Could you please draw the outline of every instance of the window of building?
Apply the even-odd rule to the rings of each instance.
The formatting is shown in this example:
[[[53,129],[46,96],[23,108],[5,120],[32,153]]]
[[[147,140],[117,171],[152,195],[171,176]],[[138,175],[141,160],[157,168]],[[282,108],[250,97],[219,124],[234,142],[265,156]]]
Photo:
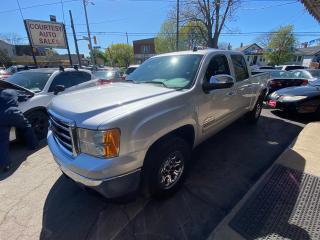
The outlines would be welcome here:
[[[147,53],[151,53],[151,46],[149,45],[141,45],[141,52],[146,54]]]

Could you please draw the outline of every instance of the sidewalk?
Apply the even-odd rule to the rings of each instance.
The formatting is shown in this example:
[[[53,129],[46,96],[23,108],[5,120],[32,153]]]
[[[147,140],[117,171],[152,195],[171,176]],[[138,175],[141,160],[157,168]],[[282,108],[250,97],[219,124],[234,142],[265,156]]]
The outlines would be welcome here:
[[[214,230],[211,234],[208,239],[213,240],[221,240],[268,239],[295,239],[299,240],[320,239],[320,122],[308,124],[302,131],[297,138],[291,145],[276,161],[224,219]]]

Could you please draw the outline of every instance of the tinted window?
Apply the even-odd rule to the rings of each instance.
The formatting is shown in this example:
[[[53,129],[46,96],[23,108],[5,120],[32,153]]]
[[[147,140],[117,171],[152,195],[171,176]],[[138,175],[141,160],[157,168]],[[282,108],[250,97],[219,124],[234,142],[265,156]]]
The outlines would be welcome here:
[[[220,74],[226,74],[230,75],[230,71],[228,61],[225,55],[217,55],[212,58],[208,66],[205,76],[205,81],[209,81],[211,77]]]
[[[127,80],[132,81],[136,83],[145,83],[145,82],[158,84],[159,86],[164,85],[169,88],[183,88],[189,86],[194,80],[200,63],[203,56],[199,54],[187,54],[185,55],[180,55],[164,56],[151,58],[146,61],[127,77]]]
[[[311,77],[315,77],[319,78],[320,76],[320,70],[309,70],[308,72],[313,76]]]
[[[52,73],[34,72],[28,71],[24,71],[26,72],[19,72],[14,74],[5,80],[7,81],[14,84],[21,86],[34,92],[38,92],[42,91]]]
[[[290,72],[286,71],[269,71],[270,75],[274,78],[285,78],[294,77],[294,74]]]
[[[306,67],[300,66],[286,66],[285,69],[287,71],[298,69],[303,69]]]
[[[74,71],[70,72],[63,72],[56,76],[53,81],[49,89],[49,92],[53,92],[56,85],[62,85],[66,87],[64,88],[68,88],[85,82],[90,80],[91,79],[91,75],[89,73],[78,71]]]
[[[242,81],[249,78],[249,76],[246,63],[245,60],[242,55],[231,55],[231,57],[235,72],[235,75],[236,81]]]
[[[137,67],[129,67],[126,71],[127,76],[128,75],[132,73],[136,68]]]

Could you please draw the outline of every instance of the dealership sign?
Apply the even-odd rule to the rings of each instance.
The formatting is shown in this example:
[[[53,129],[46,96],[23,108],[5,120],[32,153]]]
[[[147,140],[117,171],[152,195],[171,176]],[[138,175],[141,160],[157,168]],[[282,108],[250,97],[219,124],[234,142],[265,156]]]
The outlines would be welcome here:
[[[33,47],[38,47],[61,48],[67,48],[66,38],[65,33],[64,24],[62,23],[51,22],[47,21],[29,20],[25,20],[27,30],[30,37],[30,40]]]

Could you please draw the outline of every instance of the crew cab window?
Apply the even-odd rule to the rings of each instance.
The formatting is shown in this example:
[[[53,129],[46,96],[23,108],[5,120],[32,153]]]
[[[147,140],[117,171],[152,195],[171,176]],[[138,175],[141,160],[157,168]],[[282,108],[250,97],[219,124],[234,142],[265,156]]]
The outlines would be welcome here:
[[[248,71],[245,59],[244,58],[242,55],[231,55],[231,59],[234,67],[235,73],[236,82],[241,81],[248,79],[249,77]]]
[[[225,55],[217,55],[212,58],[209,64],[205,74],[205,81],[209,82],[210,78],[213,76],[220,74],[226,74],[230,75],[230,71],[228,61]]]
[[[54,90],[56,85],[62,85],[66,87],[64,88],[68,88],[91,80],[91,76],[89,73],[78,71],[74,71],[70,72],[63,72],[56,76],[52,82],[50,88],[49,87],[49,92],[53,92]]]

